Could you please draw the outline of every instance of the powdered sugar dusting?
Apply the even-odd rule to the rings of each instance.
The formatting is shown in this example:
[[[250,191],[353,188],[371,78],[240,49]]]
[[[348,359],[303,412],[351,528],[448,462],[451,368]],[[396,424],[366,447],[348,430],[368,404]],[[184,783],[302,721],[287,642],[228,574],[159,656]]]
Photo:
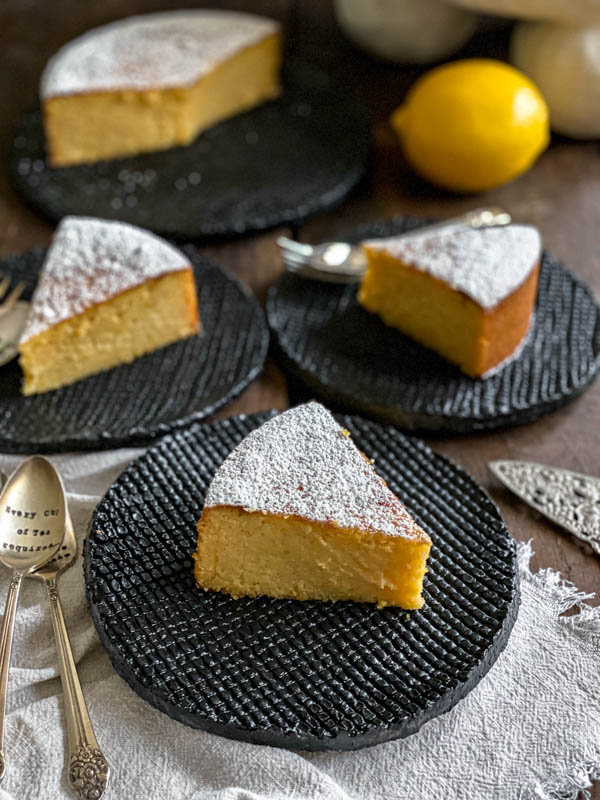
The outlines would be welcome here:
[[[20,341],[23,342],[52,326],[91,307],[161,275],[190,268],[189,262],[180,251],[148,231],[123,223],[84,217],[64,217],[57,229],[45,261],[32,300],[30,313]]]
[[[191,85],[221,62],[231,57],[237,52],[278,31],[279,27],[275,21],[250,14],[216,10],[191,10],[135,16],[93,29],[65,45],[48,63],[42,76],[40,91],[42,99],[69,94],[108,90],[165,88]]]
[[[218,470],[209,488],[205,506],[229,505],[279,515],[296,515],[307,519],[368,531],[380,531],[409,538],[426,538],[426,534],[419,528],[403,505],[364,458],[349,436],[322,405],[311,402],[284,412],[251,433],[235,448]]]
[[[463,292],[485,309],[491,309],[508,296],[524,282],[541,258],[541,241],[539,233],[534,227],[523,225],[509,225],[502,227],[492,227],[479,229],[463,226],[454,226],[428,233],[427,228],[410,236],[403,236],[372,240],[365,243],[368,248],[384,251],[419,270],[442,280],[455,289]]]

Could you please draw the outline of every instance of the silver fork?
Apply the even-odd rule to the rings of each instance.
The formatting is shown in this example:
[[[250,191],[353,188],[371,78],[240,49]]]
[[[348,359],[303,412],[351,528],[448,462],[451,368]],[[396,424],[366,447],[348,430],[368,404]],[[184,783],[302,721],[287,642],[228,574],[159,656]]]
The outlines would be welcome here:
[[[352,283],[360,280],[366,269],[366,260],[361,244],[353,245],[347,242],[337,241],[314,245],[298,242],[287,237],[281,236],[276,240],[287,270],[308,278],[337,283]],[[511,215],[499,207],[476,208],[459,216],[426,226],[428,230],[438,230],[459,225],[463,225],[476,228],[510,225]],[[408,237],[423,229],[419,228],[400,235]]]
[[[0,302],[0,316],[3,316],[11,311],[22,294],[25,288],[25,283],[21,281],[14,286],[10,293],[6,296],[11,284],[11,278],[3,273],[0,272]]]
[[[0,366],[13,359],[17,353],[17,344],[20,332],[24,324],[30,304],[19,300],[25,288],[25,283],[21,280],[10,291],[11,277],[0,272]]]

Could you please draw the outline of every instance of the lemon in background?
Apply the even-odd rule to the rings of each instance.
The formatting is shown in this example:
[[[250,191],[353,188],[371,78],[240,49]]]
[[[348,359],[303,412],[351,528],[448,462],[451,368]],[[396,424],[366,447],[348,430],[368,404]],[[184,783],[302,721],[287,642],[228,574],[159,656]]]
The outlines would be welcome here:
[[[456,192],[473,193],[491,189],[515,178],[530,167],[549,142],[549,116],[546,102],[537,88],[525,75],[509,65],[492,59],[467,59],[446,64],[429,71],[416,81],[409,91],[404,104],[392,114],[390,121],[401,140],[405,156],[415,171],[434,184]]]

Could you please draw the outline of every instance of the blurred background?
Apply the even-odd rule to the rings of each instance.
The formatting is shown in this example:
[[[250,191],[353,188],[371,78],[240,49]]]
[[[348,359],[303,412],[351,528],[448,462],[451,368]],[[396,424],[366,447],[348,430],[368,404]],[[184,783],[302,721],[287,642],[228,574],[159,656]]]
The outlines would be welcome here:
[[[22,111],[36,102],[40,74],[49,57],[64,43],[91,28],[136,13],[182,8],[213,7],[244,10],[276,18],[283,23],[286,55],[318,66],[361,98],[372,116],[374,144],[370,176],[343,207],[346,223],[397,213],[443,214],[449,195],[409,170],[388,117],[400,105],[416,79],[431,67],[455,59],[474,58],[515,59],[516,40],[521,41],[519,57],[549,104],[553,128],[570,129],[577,140],[554,133],[551,147],[518,182],[518,194],[510,182],[480,199],[502,205],[509,202],[513,215],[542,227],[552,216],[579,206],[582,213],[593,203],[600,178],[595,138],[600,132],[600,107],[593,99],[600,94],[600,28],[594,27],[596,0],[521,0],[451,0],[462,5],[486,8],[509,16],[491,16],[436,0],[215,0],[207,3],[178,0],[107,0],[101,4],[82,3],[77,0],[4,0],[0,6],[0,95],[3,99],[0,120],[0,160],[1,164],[0,225],[2,255],[18,249],[18,219],[11,206],[21,204],[7,184],[6,165],[11,135]],[[577,241],[584,242],[593,232],[580,215],[571,213],[569,223],[577,226]],[[551,21],[517,22],[510,15],[517,10],[524,15],[551,17]],[[452,212],[473,206],[473,197],[454,196]],[[329,220],[327,214],[314,222],[314,236],[326,235]],[[548,248],[560,250],[560,237],[553,241],[553,229],[543,231]],[[49,229],[39,217],[32,215],[29,221],[41,231]]]

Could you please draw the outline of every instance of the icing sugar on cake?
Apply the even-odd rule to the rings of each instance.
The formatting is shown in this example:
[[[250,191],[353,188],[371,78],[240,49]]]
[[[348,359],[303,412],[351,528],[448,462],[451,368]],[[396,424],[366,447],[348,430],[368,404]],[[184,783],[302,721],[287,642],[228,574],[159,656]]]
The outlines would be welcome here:
[[[149,232],[124,223],[84,217],[65,217],[58,226],[44,263],[38,284],[32,299],[29,317],[21,338],[21,343],[64,320],[141,284],[170,272],[188,269],[190,264],[183,254],[165,241]]]
[[[538,262],[541,254],[541,241],[539,233],[534,227],[523,225],[475,229],[463,226],[454,226],[428,233],[426,229],[413,235],[365,241],[369,248],[382,250],[420,271],[427,273],[469,296],[484,309],[492,309],[524,282]]]
[[[221,62],[231,57],[237,52],[278,31],[280,26],[273,20],[249,14],[216,10],[192,10],[136,16],[114,22],[89,31],[65,45],[48,63],[42,76],[40,91],[42,99],[71,94],[123,89],[159,89],[192,85]]]
[[[348,434],[322,405],[311,402],[281,413],[248,435],[232,452],[218,470],[209,488],[205,502],[206,507],[225,505],[279,515],[294,515],[318,522],[333,523],[341,527],[383,532],[408,538],[421,538],[423,534],[402,504],[356,447]]]

